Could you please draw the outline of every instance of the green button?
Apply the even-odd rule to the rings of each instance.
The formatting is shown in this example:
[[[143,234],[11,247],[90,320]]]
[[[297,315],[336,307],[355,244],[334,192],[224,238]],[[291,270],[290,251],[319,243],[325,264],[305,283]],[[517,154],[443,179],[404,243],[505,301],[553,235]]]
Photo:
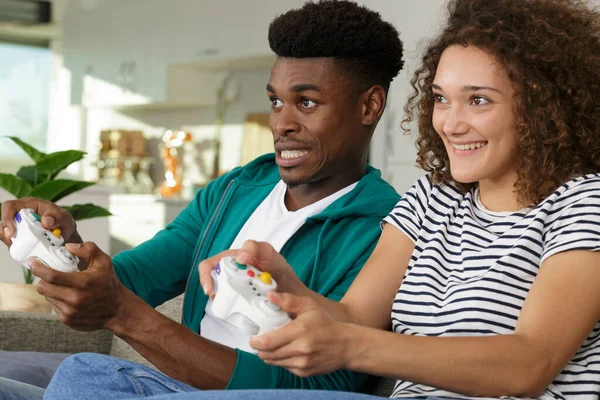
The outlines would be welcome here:
[[[236,263],[239,269],[246,270],[247,268],[247,266],[239,263],[237,261]]]
[[[41,218],[37,213],[33,213],[33,215],[38,222],[41,222]]]

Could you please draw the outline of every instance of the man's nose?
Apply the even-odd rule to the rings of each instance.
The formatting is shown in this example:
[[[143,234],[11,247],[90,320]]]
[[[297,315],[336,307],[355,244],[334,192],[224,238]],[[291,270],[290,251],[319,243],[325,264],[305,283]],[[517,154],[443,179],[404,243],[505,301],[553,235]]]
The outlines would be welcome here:
[[[271,114],[271,125],[274,132],[275,133],[280,136],[284,136],[298,132],[300,128],[295,112],[294,108],[291,106],[284,105],[278,112],[274,111]]]

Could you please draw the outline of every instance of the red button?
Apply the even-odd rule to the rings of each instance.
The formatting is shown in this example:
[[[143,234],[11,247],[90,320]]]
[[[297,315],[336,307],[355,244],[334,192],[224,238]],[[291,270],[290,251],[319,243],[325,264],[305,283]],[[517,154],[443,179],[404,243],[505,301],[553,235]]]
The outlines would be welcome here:
[[[249,270],[250,271],[247,271],[248,276],[253,277],[255,276],[255,273],[253,271]]]

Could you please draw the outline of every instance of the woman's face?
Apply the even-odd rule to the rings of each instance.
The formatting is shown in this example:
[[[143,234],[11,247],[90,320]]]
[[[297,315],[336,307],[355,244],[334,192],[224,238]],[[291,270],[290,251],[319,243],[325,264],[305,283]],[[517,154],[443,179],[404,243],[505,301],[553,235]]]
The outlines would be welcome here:
[[[465,183],[482,182],[512,184],[516,181],[517,131],[515,119],[513,113],[514,89],[505,69],[497,59],[483,50],[474,46],[453,45],[447,48],[442,54],[433,83],[433,92],[436,99],[433,112],[433,126],[444,142],[449,158],[452,177],[458,182]]]

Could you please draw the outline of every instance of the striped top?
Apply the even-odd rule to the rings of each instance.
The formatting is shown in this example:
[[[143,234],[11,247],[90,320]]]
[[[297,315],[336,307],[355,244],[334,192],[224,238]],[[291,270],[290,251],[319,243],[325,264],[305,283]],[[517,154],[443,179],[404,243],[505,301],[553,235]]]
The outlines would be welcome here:
[[[513,333],[526,296],[544,260],[559,252],[578,249],[600,251],[600,174],[591,174],[568,181],[534,209],[525,209],[518,212],[493,212],[486,209],[480,201],[478,189],[474,189],[464,194],[452,185],[433,185],[428,175],[420,178],[383,221],[395,226],[412,239],[415,248],[402,284],[395,298],[391,316],[394,331],[402,334],[436,336],[481,336]],[[600,322],[561,373],[546,390],[543,399],[598,399],[600,391]],[[438,396],[445,397],[466,397],[461,395],[415,383],[400,380],[396,384],[392,397]]]

